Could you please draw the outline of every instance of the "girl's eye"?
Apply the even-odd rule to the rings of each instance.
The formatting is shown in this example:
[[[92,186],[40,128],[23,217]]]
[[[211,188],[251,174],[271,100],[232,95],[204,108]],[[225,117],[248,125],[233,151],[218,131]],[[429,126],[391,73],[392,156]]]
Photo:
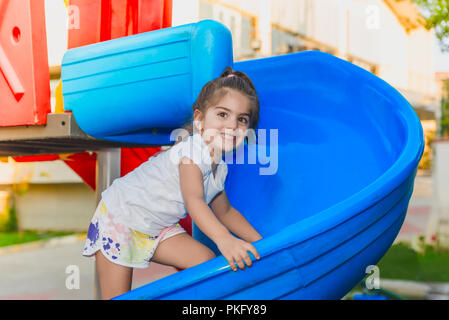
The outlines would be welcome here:
[[[248,120],[247,119],[242,117],[243,118],[238,119],[245,124],[249,123],[248,122]]]
[[[221,112],[217,114],[221,117],[227,116],[226,115],[226,113],[225,112]]]

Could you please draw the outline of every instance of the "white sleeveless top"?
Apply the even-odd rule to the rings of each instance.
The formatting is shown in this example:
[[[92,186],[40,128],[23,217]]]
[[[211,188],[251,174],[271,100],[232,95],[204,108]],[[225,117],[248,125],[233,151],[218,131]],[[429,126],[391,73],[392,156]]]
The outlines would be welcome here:
[[[180,186],[178,161],[185,156],[191,159],[201,170],[203,177],[205,201],[208,205],[217,194],[223,190],[228,170],[226,163],[221,159],[216,168],[215,177],[211,166],[212,160],[209,149],[200,134],[194,133],[184,140],[168,149],[153,156],[125,176],[115,179],[110,187],[102,192],[102,198],[107,208],[124,224],[137,231],[154,236],[159,234],[162,229],[176,223],[181,219],[185,217],[187,213]]]

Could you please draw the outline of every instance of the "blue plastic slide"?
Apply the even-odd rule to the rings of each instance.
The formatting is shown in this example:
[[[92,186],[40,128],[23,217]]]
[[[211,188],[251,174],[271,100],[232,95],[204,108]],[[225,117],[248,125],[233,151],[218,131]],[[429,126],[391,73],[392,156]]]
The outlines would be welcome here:
[[[230,201],[265,238],[254,244],[261,256],[260,260],[253,259],[253,267],[233,272],[222,256],[133,290],[114,299],[340,299],[366,275],[367,267],[376,265],[394,241],[405,218],[417,168],[424,146],[422,127],[416,114],[408,102],[389,84],[367,71],[329,54],[313,51],[234,63],[234,69],[244,71],[253,80],[261,102],[258,143],[246,145],[232,162],[228,161],[229,172],[225,187]],[[79,123],[89,123],[83,130],[94,133],[93,125],[105,125],[101,117],[90,123],[78,119],[77,107],[95,109],[95,105],[79,105],[72,100],[72,108]],[[160,120],[171,107],[156,102],[145,106],[149,116],[158,115]],[[220,254],[211,241],[194,226],[194,236]],[[108,139],[108,135],[131,137],[127,132],[113,132],[112,126],[107,133],[95,137]],[[141,94],[141,82],[135,86],[129,86],[127,95]],[[187,99],[181,116],[191,117],[191,100]],[[144,121],[152,122],[142,112],[134,115],[139,125]],[[145,89],[150,96],[154,90],[162,91],[167,90],[155,84]],[[109,97],[97,91],[99,101],[111,102]],[[130,113],[141,106],[121,105]],[[106,118],[114,121],[116,110],[111,109]],[[160,127],[159,123],[146,127],[146,133]],[[209,21],[208,29],[219,24]],[[117,110],[117,118],[123,117],[122,113]],[[139,133],[145,132],[144,127],[139,127]]]

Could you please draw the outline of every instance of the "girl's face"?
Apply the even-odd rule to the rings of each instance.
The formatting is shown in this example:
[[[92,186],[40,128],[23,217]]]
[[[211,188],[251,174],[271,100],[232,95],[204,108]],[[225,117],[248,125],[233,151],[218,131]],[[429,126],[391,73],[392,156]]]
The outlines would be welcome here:
[[[200,110],[195,110],[194,115],[194,120],[201,133],[203,138],[210,148],[225,153],[232,150],[242,144],[245,138],[249,124],[250,118],[250,112],[251,108],[249,99],[237,90],[227,89],[227,93],[214,105],[210,106],[203,117]]]

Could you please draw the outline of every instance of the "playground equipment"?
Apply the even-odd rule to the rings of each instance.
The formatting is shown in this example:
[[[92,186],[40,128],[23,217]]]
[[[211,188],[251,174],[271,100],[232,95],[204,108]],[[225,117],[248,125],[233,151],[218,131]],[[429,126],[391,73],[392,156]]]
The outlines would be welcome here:
[[[8,0],[0,0],[0,70],[3,75],[0,79],[0,157],[13,156],[16,161],[24,162],[62,160],[78,174],[88,186],[102,193],[96,187],[96,169],[97,155],[85,151],[100,151],[109,148],[121,148],[120,152],[119,175],[124,175],[162,149],[158,146],[153,146],[147,143],[141,144],[113,143],[92,138],[79,129],[71,112],[64,109],[60,84],[56,89],[56,103],[55,112],[51,114],[49,75],[46,40],[44,0],[26,1],[19,2]],[[98,1],[64,0],[69,14],[68,50],[80,46],[171,26],[172,0],[104,0]]]
[[[160,146],[153,146],[146,143],[142,144],[116,143],[92,138],[80,130],[71,112],[64,109],[60,82],[55,91],[56,102],[55,111],[51,112],[49,76],[45,22],[45,11],[44,0],[27,0],[19,2],[8,0],[0,0],[0,86],[0,157],[13,156],[15,161],[24,162],[62,160],[82,178],[85,183],[99,194],[103,191],[97,187],[97,181],[103,177],[97,175],[97,153],[106,152],[112,148],[120,148],[117,176],[123,176],[148,159],[152,155],[161,150]],[[69,18],[68,49],[139,33],[165,28],[171,26],[172,0],[102,0],[96,1],[74,0],[64,0]],[[182,224],[188,231],[190,226],[188,218]]]
[[[222,26],[213,20],[196,23],[84,47],[67,53],[63,65],[63,92],[69,96],[75,93],[79,96],[68,103],[83,130],[105,140],[135,142],[152,139],[161,143],[169,142],[169,132],[191,116],[191,103],[201,84],[194,81],[198,69],[187,63],[165,69],[160,64],[167,52],[182,61],[194,61],[196,52],[206,46],[207,50],[201,58],[215,65],[200,82],[219,75],[227,64],[246,73],[252,79],[260,98],[261,108],[258,144],[246,144],[239,156],[258,154],[257,163],[228,163],[229,171],[225,187],[230,201],[265,238],[254,243],[262,259],[253,261],[253,266],[233,273],[226,260],[221,256],[136,289],[114,299],[340,299],[364,277],[367,266],[376,264],[391,246],[405,218],[417,168],[424,146],[422,127],[410,104],[388,83],[359,67],[326,53],[311,51],[234,63],[229,60],[232,44]],[[135,66],[124,48],[133,47],[132,53],[148,50],[148,61],[154,63],[155,71],[146,69],[144,54]],[[220,255],[213,243],[194,225],[193,236]],[[133,96],[131,109],[119,103],[111,104],[113,99],[124,99],[121,86],[127,87],[127,97]],[[97,109],[102,114],[109,105],[106,121],[90,121]],[[83,100],[83,90],[95,98],[95,105],[86,106],[87,100]],[[182,46],[173,52],[166,45],[171,40]],[[203,43],[194,41],[197,34],[206,34]],[[124,74],[134,82],[120,82]],[[179,97],[172,94],[177,87],[180,91]],[[167,126],[167,118],[174,119]],[[153,98],[149,104],[146,96]],[[105,55],[100,54],[103,45]]]

